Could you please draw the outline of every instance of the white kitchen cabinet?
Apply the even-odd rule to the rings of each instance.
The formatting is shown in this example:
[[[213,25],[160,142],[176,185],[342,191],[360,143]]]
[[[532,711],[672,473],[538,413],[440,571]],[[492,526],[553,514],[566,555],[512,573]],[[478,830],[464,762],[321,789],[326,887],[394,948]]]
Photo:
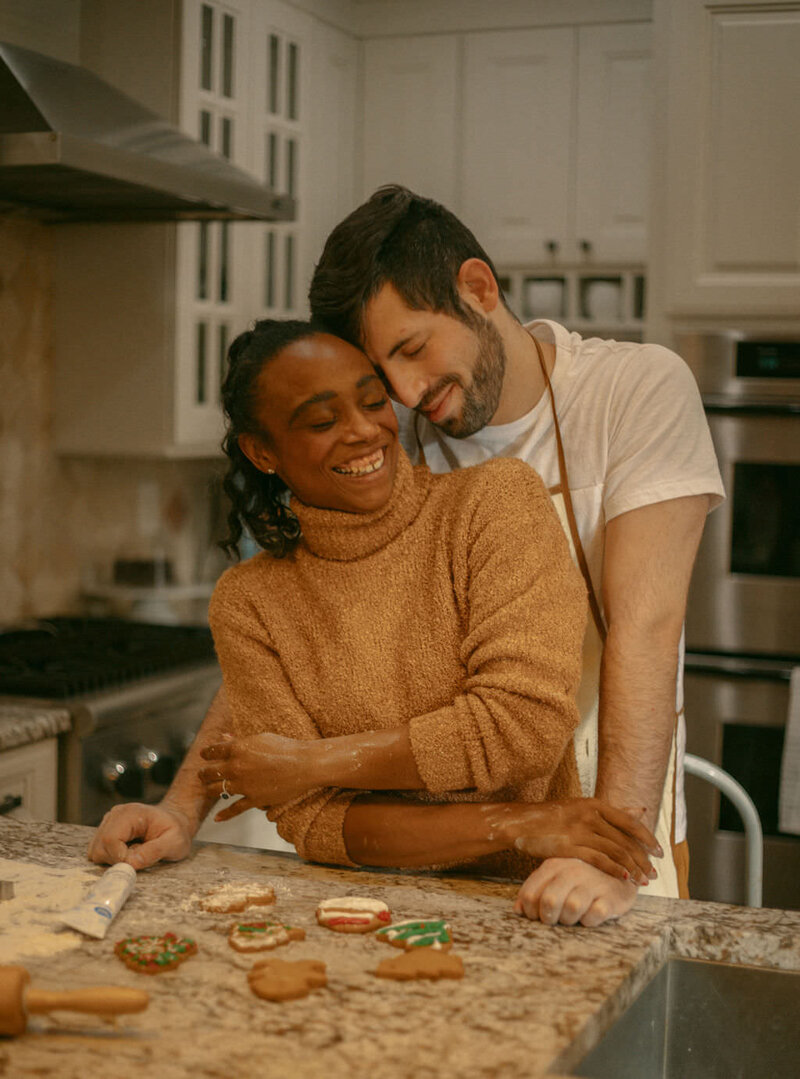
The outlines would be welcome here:
[[[470,34],[466,36],[463,95],[463,141],[464,189],[461,215],[495,262],[508,263],[545,261],[550,257],[569,258],[573,255],[568,243],[575,230],[571,209],[574,198],[571,116],[573,111],[575,30],[564,27]]]
[[[578,255],[602,262],[634,263],[646,261],[652,149],[653,98],[652,89],[651,24],[633,24],[581,27],[578,31],[578,70],[576,127],[575,214],[574,234]]]
[[[55,229],[55,445],[62,454],[175,457],[218,456],[223,428],[219,393],[228,346],[235,335],[261,317],[303,317],[307,308],[307,285],[325,233],[353,206],[357,77],[356,40],[282,0],[171,0],[176,30],[171,40],[139,41],[151,67],[157,57],[163,94],[147,103],[241,169],[297,200],[298,218],[290,222],[70,225]],[[121,29],[147,18],[145,5],[122,0],[104,5],[103,34],[93,33],[90,44],[103,57],[104,77],[135,96],[140,90]]]
[[[454,209],[458,202],[459,40],[456,35],[434,35],[366,40],[364,44],[363,193],[365,198],[384,183],[400,183],[420,194],[433,198]]]
[[[800,306],[800,4],[728,0],[657,0],[654,10],[657,30],[664,43],[664,64],[668,79],[665,102],[663,217],[668,234],[659,241],[665,270],[663,309],[670,316],[799,316]]]
[[[38,742],[0,752],[0,804],[7,799],[20,799],[20,804],[9,811],[8,816],[22,819],[55,820],[57,803],[57,738],[47,738]]]
[[[646,257],[651,115],[650,58],[650,25],[645,23],[539,29],[467,34],[464,68],[464,189],[463,214],[496,262],[506,265],[593,263],[642,263]]]

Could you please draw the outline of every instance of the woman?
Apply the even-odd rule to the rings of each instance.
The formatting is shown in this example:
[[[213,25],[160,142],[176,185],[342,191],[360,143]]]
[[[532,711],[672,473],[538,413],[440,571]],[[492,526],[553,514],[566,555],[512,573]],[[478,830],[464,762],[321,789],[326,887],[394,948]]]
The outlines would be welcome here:
[[[228,426],[224,447],[231,461],[225,487],[233,502],[227,548],[234,551],[244,521],[265,552],[224,573],[211,600],[210,616],[236,736],[202,751],[209,764],[200,774],[211,794],[242,794],[241,800],[217,815],[224,820],[252,807],[267,807],[280,832],[307,859],[343,865],[440,867],[465,864],[473,871],[524,878],[543,856],[579,857],[616,876],[644,883],[652,871],[644,849],[656,850],[655,840],[632,816],[580,795],[572,738],[586,602],[584,589],[546,491],[533,470],[515,459],[494,460],[477,468],[437,476],[411,464],[398,443],[396,418],[378,375],[362,352],[306,323],[262,321],[232,344],[223,394]]]

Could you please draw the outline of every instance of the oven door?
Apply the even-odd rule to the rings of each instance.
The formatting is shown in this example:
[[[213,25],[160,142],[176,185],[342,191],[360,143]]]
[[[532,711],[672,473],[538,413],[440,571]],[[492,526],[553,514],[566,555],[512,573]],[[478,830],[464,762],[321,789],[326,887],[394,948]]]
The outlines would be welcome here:
[[[706,411],[728,498],[708,519],[696,563],[686,620],[686,641],[689,649],[800,656],[800,412],[796,403],[777,404],[711,403],[706,399]]]
[[[713,762],[729,773],[745,788],[757,807],[764,832],[763,906],[800,910],[800,837],[779,832],[778,820],[780,773],[790,694],[791,664],[777,660],[687,653],[684,683],[688,751]],[[690,860],[689,890],[692,898],[741,904],[745,902],[745,842],[741,821],[735,806],[712,785],[692,775],[685,776]]]

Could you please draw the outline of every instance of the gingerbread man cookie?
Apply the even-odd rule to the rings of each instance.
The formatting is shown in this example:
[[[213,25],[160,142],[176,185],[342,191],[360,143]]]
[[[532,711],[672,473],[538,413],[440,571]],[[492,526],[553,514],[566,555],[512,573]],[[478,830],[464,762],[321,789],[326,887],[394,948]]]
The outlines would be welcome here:
[[[320,925],[335,931],[349,933],[364,933],[371,932],[391,922],[391,914],[387,905],[381,901],[369,898],[348,896],[340,898],[323,900],[319,905],[316,912],[317,921]]]
[[[203,910],[213,913],[238,913],[250,907],[269,905],[275,901],[274,891],[269,885],[247,884],[236,884],[225,885],[208,894],[200,901],[200,905]]]
[[[462,960],[459,956],[436,951],[431,946],[403,952],[404,954],[381,961],[374,973],[379,977],[404,981],[422,979],[437,980],[441,978],[459,979],[463,977],[464,971]]]
[[[449,924],[440,919],[426,921],[412,920],[394,923],[377,931],[376,938],[382,940],[395,946],[409,950],[416,948],[429,947],[438,951],[447,951],[452,947],[452,941]]]
[[[290,962],[271,958],[256,963],[248,974],[248,982],[253,993],[260,998],[276,1002],[301,998],[307,996],[312,990],[327,985],[326,967],[323,962],[315,960],[306,960]]]
[[[156,974],[175,968],[197,952],[197,944],[189,938],[179,938],[173,933],[167,933],[162,936],[143,936],[127,938],[119,941],[115,946],[114,951],[118,958],[131,969],[143,973]]]
[[[305,940],[305,930],[285,925],[279,922],[261,921],[236,924],[231,928],[228,939],[231,947],[240,952],[251,952],[269,950],[296,940]]]

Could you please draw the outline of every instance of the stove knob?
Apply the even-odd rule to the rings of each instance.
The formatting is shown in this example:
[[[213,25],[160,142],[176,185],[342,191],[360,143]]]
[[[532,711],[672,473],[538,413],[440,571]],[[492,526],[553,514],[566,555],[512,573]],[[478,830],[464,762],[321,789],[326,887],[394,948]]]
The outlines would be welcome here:
[[[122,760],[108,759],[101,766],[101,778],[103,787],[108,791],[126,798],[139,799],[143,797],[144,791],[144,775],[141,769]]]
[[[157,765],[159,758],[158,752],[142,745],[137,747],[134,753],[134,760],[137,767],[146,773],[150,772],[153,767]]]

